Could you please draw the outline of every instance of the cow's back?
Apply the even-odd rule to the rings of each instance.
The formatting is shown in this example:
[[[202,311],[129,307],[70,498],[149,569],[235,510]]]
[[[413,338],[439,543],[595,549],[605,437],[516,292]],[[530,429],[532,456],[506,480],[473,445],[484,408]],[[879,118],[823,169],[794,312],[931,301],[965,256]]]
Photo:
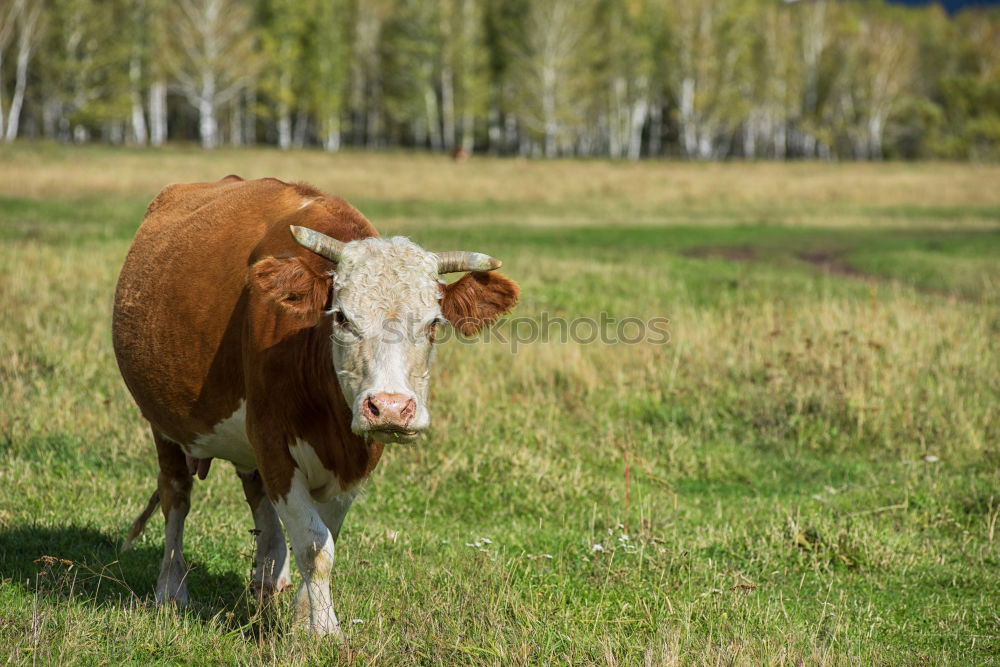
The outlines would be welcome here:
[[[346,240],[375,234],[362,215],[338,199],[323,199],[318,206],[302,206],[321,194],[309,188],[287,184],[272,178],[250,181],[229,177],[218,182],[168,186],[153,200],[129,250],[117,285],[113,324],[113,343],[121,372],[142,413],[162,435],[184,443],[233,414],[244,394],[242,340],[247,296],[246,283],[248,266],[263,253],[307,256],[312,263],[323,261],[296,245],[287,230],[289,224],[304,224]]]

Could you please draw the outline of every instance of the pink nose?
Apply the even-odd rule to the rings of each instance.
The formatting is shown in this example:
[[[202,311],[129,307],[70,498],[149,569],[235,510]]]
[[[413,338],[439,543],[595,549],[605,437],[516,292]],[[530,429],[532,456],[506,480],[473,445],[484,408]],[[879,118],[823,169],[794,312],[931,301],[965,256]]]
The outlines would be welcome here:
[[[381,393],[368,396],[362,403],[362,413],[371,428],[405,428],[412,422],[416,411],[416,403],[414,399],[403,394],[393,393]]]

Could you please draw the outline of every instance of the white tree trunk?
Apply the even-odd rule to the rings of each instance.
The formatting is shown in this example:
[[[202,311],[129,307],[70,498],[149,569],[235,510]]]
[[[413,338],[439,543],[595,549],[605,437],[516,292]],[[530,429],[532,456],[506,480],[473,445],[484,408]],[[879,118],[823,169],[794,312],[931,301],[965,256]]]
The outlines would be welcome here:
[[[145,146],[148,138],[147,126],[144,113],[140,88],[140,81],[141,75],[139,62],[137,58],[133,57],[130,62],[129,72],[131,88],[130,92],[131,102],[131,125],[133,141],[138,145]]]
[[[495,105],[491,103],[487,116],[487,149],[490,155],[495,155],[503,152],[502,141],[502,132],[500,124],[500,111]]]
[[[0,3],[0,12],[5,12],[0,15],[0,138],[4,137],[5,131],[6,120],[4,112],[4,98],[6,93],[5,78],[3,75],[3,56],[14,33],[15,23],[19,13],[24,6],[20,4],[11,4],[5,7]]]
[[[201,144],[204,149],[214,149],[217,145],[218,126],[215,116],[214,96],[203,95],[199,102],[199,128]]]
[[[690,77],[685,77],[682,82],[679,109],[680,115],[682,144],[685,155],[691,157],[697,155],[698,145],[697,128],[695,123],[694,110],[695,80]]]
[[[8,115],[4,137],[7,142],[13,141],[18,136],[20,114],[24,99],[27,80],[28,67],[32,53],[35,31],[41,11],[41,2],[29,8],[22,5],[21,12],[18,23],[19,31],[15,81],[15,87]]]
[[[243,143],[246,145],[254,145],[256,141],[257,117],[256,113],[257,99],[257,93],[255,84],[251,81],[246,92],[246,110],[245,114]]]
[[[453,71],[449,63],[444,64],[441,74],[441,110],[443,134],[442,141],[445,150],[450,151],[454,148],[456,135],[454,92],[454,78]]]
[[[425,107],[432,151],[442,151],[442,140],[437,101],[435,92],[430,85],[425,90]]]
[[[299,108],[296,114],[294,128],[292,134],[292,146],[299,149],[304,148],[306,139],[306,135],[308,127],[308,116],[307,111],[303,108]]]
[[[545,66],[542,71],[542,103],[544,139],[543,150],[545,157],[552,157],[556,155],[557,144],[558,122],[556,116],[556,73],[553,66]]]
[[[324,139],[324,149],[329,152],[335,152],[340,151],[341,143],[340,119],[339,114],[331,114],[328,118],[326,124],[326,131]]]
[[[286,150],[290,148],[291,144],[291,122],[290,111],[284,102],[279,105],[279,111],[277,123],[278,141],[278,145],[281,150]]]
[[[752,109],[743,126],[743,153],[744,157],[751,160],[756,158],[757,154],[757,142],[760,126],[764,124],[761,119],[762,114],[756,109]]]
[[[882,114],[875,112],[869,120],[868,131],[869,136],[868,143],[869,152],[868,155],[869,159],[876,160],[881,160],[883,157],[883,139],[884,118]]]
[[[2,48],[4,45],[0,42],[0,138],[4,135],[5,120],[3,99],[5,91],[3,72],[3,52]],[[4,26],[0,26],[1,29]]]
[[[168,138],[167,115],[167,88],[165,82],[159,80],[153,82],[150,86],[148,96],[150,131],[150,143],[154,146],[162,146]]]
[[[773,146],[775,158],[783,160],[787,157],[787,121],[783,118],[779,118],[775,125]]]
[[[21,50],[20,45],[17,61],[15,86],[8,115],[4,138],[7,143],[16,139],[19,129],[20,114],[24,98],[27,76],[27,67],[30,57],[30,47]]]
[[[238,95],[233,101],[230,111],[229,132],[230,140],[230,144],[234,146],[242,146],[244,135],[244,118],[242,98]]]
[[[609,111],[608,126],[609,153],[611,157],[616,158],[622,157],[625,143],[622,128],[623,123],[621,118],[626,104],[625,97],[626,82],[623,77],[619,76],[614,78],[611,84],[611,103]]]
[[[636,101],[632,106],[630,132],[628,144],[628,158],[631,160],[638,160],[641,154],[642,130],[645,124],[649,109],[648,101],[644,98]]]
[[[698,140],[697,156],[702,159],[707,159],[712,157],[712,138],[709,132],[705,131],[704,130]]]
[[[292,130],[291,111],[287,99],[290,94],[290,74],[287,70],[282,73],[280,83],[280,100],[279,104],[277,125],[278,139],[278,145],[281,150],[286,150],[291,147],[292,139]]]

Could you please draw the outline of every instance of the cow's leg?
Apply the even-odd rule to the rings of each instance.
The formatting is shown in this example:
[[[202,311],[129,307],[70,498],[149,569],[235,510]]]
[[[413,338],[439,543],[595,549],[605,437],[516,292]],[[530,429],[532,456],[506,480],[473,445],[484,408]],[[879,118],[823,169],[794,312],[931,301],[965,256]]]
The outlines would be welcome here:
[[[242,483],[245,497],[253,516],[256,538],[256,550],[253,573],[251,579],[251,589],[258,599],[263,599],[281,591],[290,586],[289,562],[287,548],[284,535],[279,518],[270,499],[266,496],[261,478],[257,470],[249,473],[238,473]]]
[[[331,532],[335,543],[346,515],[357,495],[357,490],[352,490],[339,495],[329,502],[317,504],[317,509],[321,517],[325,524]]]
[[[181,607],[186,606],[188,599],[186,580],[187,568],[183,555],[183,535],[184,523],[190,507],[190,494],[192,486],[192,476],[188,469],[184,453],[179,445],[164,438],[154,431],[153,436],[157,451],[160,470],[158,477],[158,487],[161,505],[166,524],[165,533],[164,554],[157,583],[155,596],[158,603],[174,602]]]
[[[296,470],[292,476],[290,488],[284,498],[280,498],[273,504],[287,531],[302,579],[295,600],[295,623],[313,633],[321,635],[333,634],[339,636],[341,632],[330,598],[330,578],[334,557],[334,540],[333,535],[321,517],[301,472]]]

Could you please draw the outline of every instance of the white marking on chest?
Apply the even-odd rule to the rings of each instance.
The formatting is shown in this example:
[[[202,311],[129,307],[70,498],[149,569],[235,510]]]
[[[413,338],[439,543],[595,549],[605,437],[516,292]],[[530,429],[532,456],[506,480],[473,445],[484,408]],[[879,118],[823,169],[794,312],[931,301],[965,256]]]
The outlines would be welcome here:
[[[186,447],[190,455],[199,458],[216,458],[231,461],[240,472],[248,472],[257,469],[257,463],[253,449],[246,434],[245,421],[246,414],[245,401],[241,400],[237,410],[229,417],[215,425],[212,432],[198,436],[195,441]]]
[[[324,466],[320,460],[314,448],[306,441],[297,439],[295,444],[288,449],[298,468],[305,478],[310,494],[315,501],[322,503],[327,502],[346,491],[335,473]]]

